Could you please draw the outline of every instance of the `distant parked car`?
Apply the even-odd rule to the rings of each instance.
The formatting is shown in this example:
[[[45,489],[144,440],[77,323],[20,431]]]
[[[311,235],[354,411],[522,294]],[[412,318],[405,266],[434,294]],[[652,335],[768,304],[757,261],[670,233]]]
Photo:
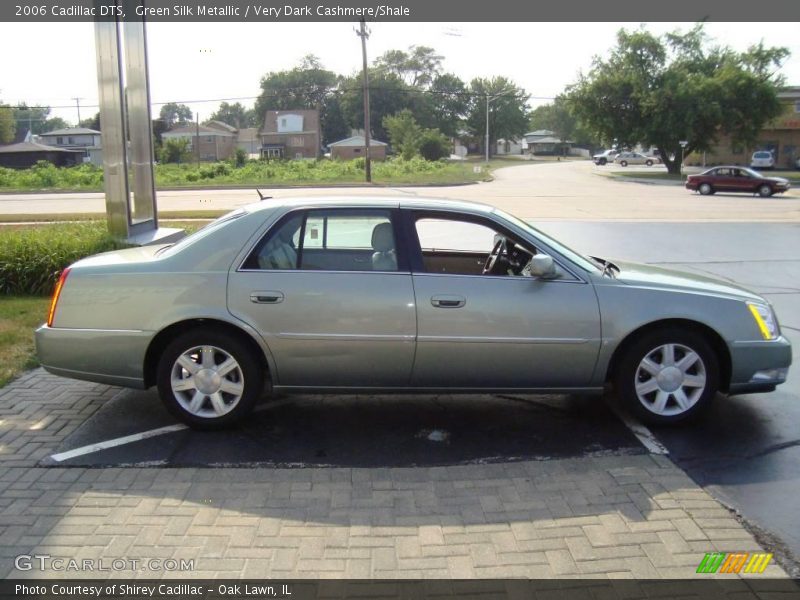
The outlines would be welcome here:
[[[789,189],[790,184],[787,179],[776,177],[766,177],[755,171],[744,167],[726,166],[712,168],[698,175],[689,175],[685,187],[690,190],[698,191],[701,195],[709,195],[719,191],[757,193],[764,198],[777,193],[783,193]]]
[[[800,170],[800,158],[798,158],[795,163],[795,167],[799,170]]]
[[[752,154],[750,168],[772,169],[775,167],[775,160],[773,154],[768,151],[758,151]]]
[[[613,161],[617,154],[617,150],[606,150],[602,152],[592,156],[594,163],[601,166]]]
[[[622,152],[615,157],[614,161],[623,167],[627,167],[629,165],[641,165],[652,166],[658,159],[636,152]]]

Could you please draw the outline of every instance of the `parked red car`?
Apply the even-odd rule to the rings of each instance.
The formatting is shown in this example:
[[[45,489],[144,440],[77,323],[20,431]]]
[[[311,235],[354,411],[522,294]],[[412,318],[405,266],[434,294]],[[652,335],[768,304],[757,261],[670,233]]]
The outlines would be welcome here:
[[[738,192],[757,193],[762,197],[768,197],[778,193],[782,193],[788,190],[790,185],[788,180],[780,177],[766,177],[749,168],[733,166],[721,166],[709,169],[701,174],[688,176],[685,187],[690,190],[697,191],[703,195],[710,195],[718,191],[723,192]]]

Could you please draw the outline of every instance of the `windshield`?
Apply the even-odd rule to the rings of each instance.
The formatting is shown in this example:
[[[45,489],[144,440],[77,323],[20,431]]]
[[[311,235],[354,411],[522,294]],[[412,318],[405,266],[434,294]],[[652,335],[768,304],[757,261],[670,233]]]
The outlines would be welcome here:
[[[772,157],[770,156],[772,155],[768,152],[765,151],[761,152],[756,152],[754,155],[755,158],[764,159]]]
[[[550,248],[563,256],[578,266],[589,272],[599,273],[602,269],[593,261],[568,247],[522,220],[499,209],[494,209],[493,213],[523,230],[530,233],[540,240]]]
[[[210,233],[216,230],[235,219],[239,218],[247,212],[243,209],[237,209],[222,216],[211,222],[174,244],[165,247],[159,250],[157,254],[171,255],[205,237]]]

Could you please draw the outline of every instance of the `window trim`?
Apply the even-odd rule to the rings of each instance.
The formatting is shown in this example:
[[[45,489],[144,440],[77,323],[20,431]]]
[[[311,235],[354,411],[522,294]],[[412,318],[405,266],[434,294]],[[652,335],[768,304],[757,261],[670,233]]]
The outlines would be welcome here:
[[[504,235],[521,241],[528,251],[528,245],[536,246],[531,240],[488,216],[451,211],[446,209],[409,208],[400,210],[404,214],[405,234],[408,238],[409,258],[412,275],[419,275],[449,277],[467,277],[490,278],[515,281],[526,278],[520,276],[447,273],[432,273],[425,270],[421,246],[416,229],[416,221],[423,218],[431,218],[439,220],[464,221],[473,223],[491,228]],[[573,283],[587,284],[587,280],[576,273],[575,269],[564,265],[567,260],[544,244],[539,244],[540,249],[545,249],[557,265],[572,277],[572,279],[552,279],[540,280],[550,283]]]
[[[344,273],[373,274],[404,274],[409,275],[411,271],[407,259],[408,254],[406,242],[399,226],[401,219],[400,210],[396,207],[364,206],[333,207],[319,206],[293,208],[282,215],[261,234],[245,253],[235,272],[276,273]],[[392,225],[394,234],[398,265],[396,271],[326,269],[301,269],[304,233],[308,217],[310,212],[337,213],[354,213],[363,214],[364,211],[388,213],[389,221]],[[260,249],[262,243],[266,243],[270,235],[278,230],[288,221],[295,217],[298,213],[302,213],[302,222],[300,232],[300,246],[298,250],[298,267],[291,269],[257,269],[244,267],[251,256]]]

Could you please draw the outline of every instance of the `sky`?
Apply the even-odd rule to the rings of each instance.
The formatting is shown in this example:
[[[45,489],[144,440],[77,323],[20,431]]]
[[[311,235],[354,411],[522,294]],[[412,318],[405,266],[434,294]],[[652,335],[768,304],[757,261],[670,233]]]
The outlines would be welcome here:
[[[316,54],[326,68],[349,76],[361,66],[360,41],[350,23],[149,23],[147,30],[153,114],[158,114],[159,104],[172,101],[187,103],[204,121],[215,111],[221,98],[251,106],[259,92],[259,79],[268,72],[294,68],[305,54]],[[412,45],[429,45],[444,57],[443,68],[467,81],[475,77],[507,76],[531,95],[531,108],[547,102],[590,68],[593,56],[605,54],[615,43],[615,33],[622,27],[633,29],[642,26],[656,34],[693,27],[691,23],[662,23],[644,24],[638,23],[372,23],[368,47],[369,61],[391,49],[406,49]],[[80,98],[82,119],[97,113],[97,87],[93,23],[0,23],[0,101],[11,104],[47,105],[54,107],[52,114],[74,124],[77,120],[76,97]],[[789,85],[800,85],[800,37],[797,23],[708,23],[705,29],[715,42],[740,51],[762,40],[767,45],[788,47],[792,53],[782,70]]]

